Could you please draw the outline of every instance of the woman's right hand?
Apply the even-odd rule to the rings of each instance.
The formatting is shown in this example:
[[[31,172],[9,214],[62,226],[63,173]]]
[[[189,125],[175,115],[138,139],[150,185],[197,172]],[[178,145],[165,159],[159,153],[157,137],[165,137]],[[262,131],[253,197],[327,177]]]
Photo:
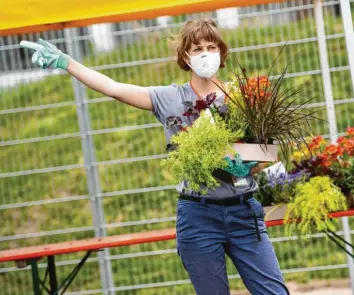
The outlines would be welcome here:
[[[49,68],[55,69],[59,68],[65,70],[67,69],[69,61],[69,56],[60,51],[56,46],[42,39],[39,39],[39,44],[37,43],[21,40],[20,45],[25,48],[31,49],[36,51],[32,57],[32,63],[36,64],[44,69]]]
[[[73,76],[90,88],[115,99],[122,102],[140,109],[153,111],[153,108],[148,88],[134,85],[117,82],[106,76],[81,64],[63,53],[52,44],[41,39],[39,39],[39,43],[40,44],[26,41],[21,41],[20,46],[31,49],[36,50],[36,51],[32,57],[32,62],[35,63],[43,68],[60,68],[68,71]]]

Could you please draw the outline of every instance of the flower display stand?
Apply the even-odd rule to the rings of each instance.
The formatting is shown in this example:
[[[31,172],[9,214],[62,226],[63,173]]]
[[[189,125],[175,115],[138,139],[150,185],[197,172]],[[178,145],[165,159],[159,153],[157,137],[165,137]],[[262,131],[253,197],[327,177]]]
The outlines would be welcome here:
[[[265,221],[282,220],[284,219],[285,211],[286,213],[287,205],[285,204],[279,204],[281,205],[267,206],[264,207],[265,217]]]
[[[264,206],[265,216],[265,222],[267,227],[277,226],[285,224],[283,217],[284,217],[287,206],[288,205],[284,204],[279,206]],[[329,230],[323,233],[334,243],[343,251],[346,252],[354,261],[354,256],[352,252],[345,247],[348,246],[354,251],[354,245],[347,241],[342,237],[335,232],[328,229]],[[354,208],[351,208],[346,211],[333,212],[328,214],[328,217],[333,218],[338,218],[345,217],[354,216]],[[290,222],[298,222],[301,220],[297,219]]]

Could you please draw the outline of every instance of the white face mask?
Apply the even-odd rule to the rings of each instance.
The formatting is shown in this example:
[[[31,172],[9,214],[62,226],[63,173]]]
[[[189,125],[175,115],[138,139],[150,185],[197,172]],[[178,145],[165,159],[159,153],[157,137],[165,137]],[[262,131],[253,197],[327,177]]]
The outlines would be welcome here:
[[[220,53],[218,52],[213,53],[209,52],[203,52],[195,56],[189,56],[187,52],[186,54],[190,57],[191,61],[190,64],[188,64],[199,77],[204,78],[211,78],[218,70],[220,66],[221,61],[220,58]]]

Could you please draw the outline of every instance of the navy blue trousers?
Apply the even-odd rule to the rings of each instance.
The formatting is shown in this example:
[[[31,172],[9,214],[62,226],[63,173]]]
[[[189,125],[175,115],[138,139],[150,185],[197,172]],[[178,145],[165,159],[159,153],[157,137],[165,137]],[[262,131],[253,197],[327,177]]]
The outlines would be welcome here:
[[[252,295],[286,295],[290,294],[284,282],[277,258],[267,232],[264,220],[264,211],[261,203],[252,197],[245,204],[227,206],[199,203],[187,200],[179,200],[177,208],[177,249],[185,268],[189,275],[197,295],[230,295],[226,269],[225,256],[228,255],[237,269],[246,287]],[[252,212],[256,214],[260,236],[256,235],[256,223]]]

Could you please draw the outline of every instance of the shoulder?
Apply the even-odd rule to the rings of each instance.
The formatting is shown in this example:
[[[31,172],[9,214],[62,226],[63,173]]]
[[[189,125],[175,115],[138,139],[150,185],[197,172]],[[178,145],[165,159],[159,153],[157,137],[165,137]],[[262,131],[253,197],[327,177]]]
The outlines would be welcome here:
[[[154,86],[148,87],[149,92],[153,107],[153,112],[160,121],[160,122],[164,122],[168,116],[176,115],[184,111],[182,103],[188,95],[186,84],[180,85],[174,83],[170,85],[166,86]]]
[[[163,86],[153,86],[147,87],[151,97],[160,100],[169,101],[171,100],[176,101],[176,98],[179,97],[184,96],[188,91],[188,83],[185,83],[181,85],[175,84],[177,83],[172,83],[171,85]]]
[[[161,93],[167,93],[174,92],[178,91],[178,90],[181,86],[175,83],[170,84],[172,85],[160,86],[152,86],[146,87],[150,90],[148,91],[155,91]]]

